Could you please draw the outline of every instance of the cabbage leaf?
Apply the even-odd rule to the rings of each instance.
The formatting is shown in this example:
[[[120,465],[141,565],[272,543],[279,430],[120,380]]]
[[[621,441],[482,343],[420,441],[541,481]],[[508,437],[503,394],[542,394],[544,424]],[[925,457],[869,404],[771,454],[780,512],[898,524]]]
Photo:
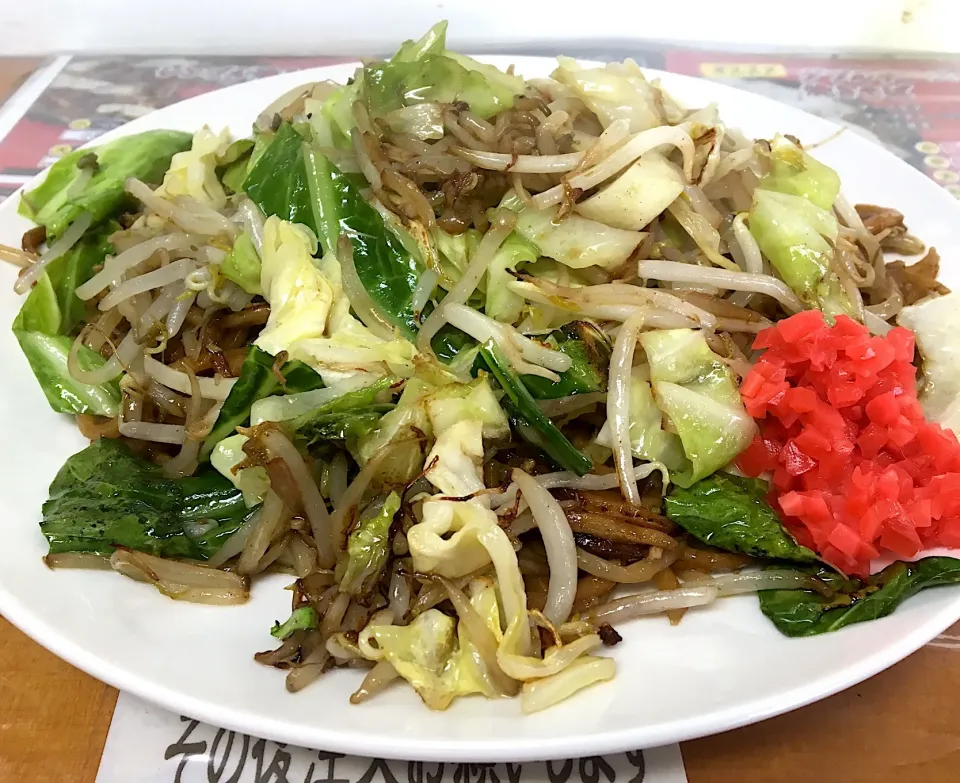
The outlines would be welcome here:
[[[117,380],[95,385],[83,384],[74,379],[68,369],[68,356],[74,340],[72,333],[79,322],[86,316],[87,304],[76,296],[74,289],[88,279],[113,249],[108,238],[117,226],[112,222],[90,232],[65,255],[51,262],[29,293],[12,325],[12,329],[51,407],[58,412],[76,414],[83,413],[112,417],[119,413],[120,395]],[[82,345],[78,354],[78,363],[83,370],[93,370],[105,364],[103,357]]]
[[[560,207],[556,206],[538,211],[521,206],[517,214],[516,232],[535,246],[541,255],[551,258],[573,269],[579,269],[591,266],[613,269],[625,263],[646,235],[637,231],[628,231],[588,219],[578,214],[567,215],[563,220],[556,220]],[[502,205],[515,210],[520,204],[509,196]]]
[[[185,132],[169,130],[156,130],[123,137],[98,147],[77,149],[67,154],[52,166],[39,186],[22,193],[18,209],[21,214],[46,228],[47,240],[55,240],[83,213],[92,214],[94,226],[119,213],[133,201],[125,191],[125,181],[132,176],[151,185],[160,182],[174,155],[190,147],[191,135]],[[85,182],[85,169],[93,168],[93,172]]]
[[[233,246],[221,265],[220,270],[223,276],[235,283],[248,293],[258,295],[263,295],[260,279],[261,275],[261,260],[250,236],[245,230],[236,239]]]
[[[368,594],[372,591],[381,577],[381,573],[390,556],[391,550],[390,530],[395,516],[400,507],[400,496],[393,490],[380,502],[373,502],[364,512],[347,541],[347,558],[338,564],[337,573],[341,592],[356,595]]]
[[[576,212],[584,217],[618,229],[637,231],[641,230],[661,214],[683,193],[685,184],[681,170],[656,151],[651,151],[644,155],[595,194],[577,203]]]
[[[190,149],[175,154],[171,160],[162,182],[155,192],[159,196],[171,200],[179,196],[189,196],[218,211],[226,205],[227,195],[217,175],[217,168],[221,161],[225,161],[231,144],[229,131],[225,129],[216,135],[209,127],[204,126],[193,137]]]
[[[481,438],[505,438],[509,433],[509,424],[485,375],[468,384],[452,383],[436,385],[417,377],[408,380],[395,408],[382,417],[376,430],[360,438],[356,451],[357,460],[363,465],[386,447],[391,450],[381,463],[379,474],[396,483],[407,483],[423,470],[425,463],[424,438],[431,439],[450,429],[457,421],[468,420],[477,422]]]
[[[729,463],[749,445],[756,431],[756,424],[746,412],[741,401],[738,387],[730,371],[720,358],[710,350],[702,333],[691,329],[645,331],[640,337],[649,365],[652,390],[658,406],[667,417],[678,435],[691,466],[670,475],[673,482],[682,487],[687,487]]]
[[[671,474],[690,469],[690,462],[685,456],[682,443],[678,435],[663,429],[663,415],[654,398],[650,382],[649,368],[645,366],[633,367],[630,386],[630,423],[629,428],[632,454],[637,458],[650,462],[658,462],[664,465]],[[612,450],[613,444],[612,430],[608,421],[604,423],[594,442]]]
[[[763,177],[754,193],[753,203],[747,219],[749,229],[760,249],[784,280],[804,302],[823,311],[829,316],[844,314],[856,317],[853,304],[843,290],[837,275],[832,269],[834,247],[839,231],[838,222],[830,210],[839,192],[839,178],[833,170],[817,161],[791,142],[778,136],[771,146],[771,172]]]
[[[241,187],[266,216],[276,216],[286,221],[305,225],[316,234],[317,228],[305,160],[305,138],[293,125],[284,121],[252,165]]]
[[[383,116],[402,108],[427,103],[466,103],[475,114],[486,118],[513,105],[514,96],[523,94],[526,86],[522,78],[504,73],[493,67],[445,49],[446,22],[440,22],[417,42],[407,41],[389,61],[365,66],[362,78],[362,95],[368,110],[374,116]]]
[[[621,63],[610,63],[600,67],[583,67],[570,57],[557,57],[558,67],[551,75],[554,79],[570,88],[597,116],[604,128],[617,119],[628,119],[630,132],[635,133],[661,125],[660,113],[657,108],[657,96],[655,90],[632,60]]]
[[[516,272],[519,265],[535,262],[539,256],[537,248],[514,232],[504,241],[491,260],[486,273],[486,297],[484,311],[487,316],[506,324],[512,324],[519,320],[523,310],[524,300],[508,288],[508,283],[514,279],[512,272]]]
[[[291,358],[298,359],[315,368],[328,385],[353,376],[368,374],[375,376],[394,374],[406,377],[412,374],[415,350],[412,344],[401,338],[386,340],[379,338],[350,313],[350,303],[339,283],[339,267],[334,257],[322,261],[324,272],[315,264],[312,257],[316,249],[316,239],[301,227],[270,216],[265,223],[260,284],[271,307],[268,322],[255,342],[258,347],[274,355],[284,350]]]
[[[801,197],[823,210],[831,210],[840,192],[840,179],[836,171],[817,160],[792,141],[778,134],[771,143],[770,163],[771,169],[762,179],[761,188]]]
[[[413,313],[412,300],[422,269],[418,259],[413,256],[375,208],[365,201],[356,185],[319,152],[309,148],[306,153],[306,170],[313,206],[316,211],[313,222],[325,256],[334,257],[341,232],[346,233],[352,242],[354,264],[360,281],[383,317],[400,330],[402,336],[412,339],[420,327]]]
[[[918,350],[922,358],[922,383],[919,396],[926,418],[960,434],[960,340],[960,293],[950,293],[903,308],[898,317],[898,324],[914,331]]]

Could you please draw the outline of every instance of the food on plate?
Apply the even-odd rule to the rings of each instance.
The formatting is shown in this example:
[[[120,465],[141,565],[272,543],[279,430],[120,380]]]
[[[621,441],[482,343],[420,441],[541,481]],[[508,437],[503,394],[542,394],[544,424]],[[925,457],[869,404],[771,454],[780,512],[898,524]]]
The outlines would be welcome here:
[[[292,612],[265,630],[261,663],[285,670],[287,689],[298,692],[335,666],[364,670],[354,703],[405,679],[431,709],[444,709],[462,695],[519,696],[523,712],[536,712],[615,675],[615,659],[603,653],[630,619],[663,614],[672,622],[725,596],[757,592],[761,611],[787,636],[815,635],[884,616],[920,589],[958,582],[960,560],[933,555],[870,572],[877,558],[914,558],[934,546],[960,547],[960,445],[957,440],[956,298],[937,279],[940,256],[910,235],[899,211],[845,201],[839,176],[790,134],[755,140],[722,123],[717,107],[684,107],[631,62],[586,67],[564,57],[550,78],[530,80],[447,50],[443,22],[384,61],[364,64],[347,84],[313,83],[292,90],[264,109],[245,138],[206,126],[193,134],[154,130],[69,154],[21,196],[20,211],[37,225],[0,255],[20,268],[15,290],[27,296],[12,329],[52,409],[72,415],[91,445],[68,459],[51,485],[40,524],[51,568],[111,568],[176,600],[228,605],[246,602],[253,582],[277,573],[292,581]]]

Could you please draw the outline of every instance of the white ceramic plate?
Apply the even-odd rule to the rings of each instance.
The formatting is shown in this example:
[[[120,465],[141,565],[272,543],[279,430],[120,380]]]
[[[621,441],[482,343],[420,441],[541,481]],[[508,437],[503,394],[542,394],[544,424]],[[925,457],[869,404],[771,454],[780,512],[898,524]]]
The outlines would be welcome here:
[[[66,458],[86,445],[70,419],[52,414],[8,327],[21,303],[12,291],[13,269],[0,269],[0,361],[6,369],[0,389],[0,409],[5,437],[0,466],[6,487],[0,531],[0,612],[60,657],[114,686],[209,723],[276,740],[356,754],[424,760],[520,761],[582,756],[665,744],[741,726],[810,703],[861,681],[904,658],[960,618],[960,590],[941,587],[912,599],[890,617],[819,637],[793,640],[781,636],[759,611],[755,596],[732,598],[691,613],[674,629],[662,617],[636,621],[620,628],[625,641],[609,652],[617,660],[618,677],[543,713],[522,717],[516,700],[461,699],[446,713],[429,712],[409,687],[397,687],[363,705],[351,707],[347,698],[361,680],[358,671],[336,670],[297,696],[285,692],[282,673],[254,662],[252,653],[274,646],[268,631],[273,621],[289,614],[288,578],[278,576],[258,582],[247,606],[224,608],[173,602],[151,588],[106,572],[49,571],[40,560],[47,548],[37,525],[47,486]],[[878,203],[902,210],[913,233],[939,248],[945,259],[944,282],[956,288],[960,278],[952,257],[960,245],[960,208],[950,196],[905,163],[855,133],[845,132],[816,152],[823,161],[839,170],[850,201]],[[206,124],[245,136],[259,111],[287,89],[318,79],[346,80],[354,67],[341,66],[273,77],[204,95],[148,115],[102,139],[163,127],[193,131]],[[782,104],[720,85],[666,73],[650,73],[687,106],[718,102],[724,120],[756,138],[791,132],[809,144],[833,134],[835,126]],[[16,195],[0,207],[0,241],[15,245],[28,224],[16,215]],[[553,68],[550,60],[527,58],[489,58],[504,67],[511,61],[525,77],[545,75]]]

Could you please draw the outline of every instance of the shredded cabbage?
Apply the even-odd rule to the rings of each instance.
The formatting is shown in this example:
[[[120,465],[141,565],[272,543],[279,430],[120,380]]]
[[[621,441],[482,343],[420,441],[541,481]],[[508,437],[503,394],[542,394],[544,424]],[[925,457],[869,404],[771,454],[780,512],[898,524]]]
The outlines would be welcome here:
[[[651,388],[649,369],[646,365],[633,367],[630,390],[630,436],[632,453],[638,458],[646,461],[662,463],[671,473],[689,469],[690,465],[684,453],[682,442],[676,433],[665,431],[663,427],[663,414],[655,402]],[[605,422],[595,440],[595,444],[609,449],[613,448],[612,432],[609,422]]]
[[[749,445],[756,431],[756,425],[744,408],[736,381],[723,361],[710,350],[702,333],[691,329],[647,331],[639,337],[650,367],[651,384],[657,404],[675,428],[691,467],[671,474],[674,483],[685,487],[725,466]]]
[[[577,203],[576,210],[582,216],[619,229],[637,231],[641,230],[667,209],[683,192],[685,183],[681,171],[655,150],[642,156],[610,183],[602,188],[594,195]]]
[[[643,239],[644,234],[636,231],[628,231],[574,214],[557,221],[560,206],[539,210],[523,207],[517,196],[508,196],[501,205],[517,211],[516,231],[538,249],[540,253],[574,269],[596,266],[615,269],[627,260]]]
[[[601,67],[583,68],[574,60],[568,57],[557,57],[558,67],[552,74],[553,78],[570,88],[597,116],[604,128],[616,119],[629,119],[630,131],[634,133],[656,127],[661,124],[660,114],[656,107],[655,89],[645,78],[635,62],[628,60],[623,63],[610,63]]]
[[[400,497],[394,490],[379,504],[367,509],[354,531],[350,534],[347,544],[347,559],[339,564],[337,573],[341,592],[351,594],[359,594],[371,591],[379,578],[383,568],[388,561],[391,549],[390,530],[394,518],[401,505]]]
[[[350,303],[339,283],[339,266],[334,257],[325,256],[319,269],[312,257],[317,251],[317,239],[304,227],[269,216],[264,227],[261,285],[271,308],[269,321],[254,344],[271,354],[287,351],[289,357],[303,361],[315,369],[328,385],[362,374],[381,376],[392,374],[407,377],[413,374],[414,346],[400,337],[387,341],[376,336],[350,313]]]
[[[207,125],[194,135],[191,149],[174,155],[161,185],[154,192],[163,198],[172,199],[178,196],[189,196],[218,210],[226,206],[227,196],[217,174],[216,169],[220,159],[224,157],[231,143],[229,130],[225,129],[216,135]]]

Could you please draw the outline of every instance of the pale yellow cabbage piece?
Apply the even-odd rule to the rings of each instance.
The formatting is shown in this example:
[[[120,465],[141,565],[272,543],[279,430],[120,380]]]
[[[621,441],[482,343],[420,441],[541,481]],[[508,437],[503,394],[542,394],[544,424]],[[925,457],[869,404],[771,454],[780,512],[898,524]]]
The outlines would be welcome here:
[[[206,125],[194,135],[191,149],[175,154],[161,184],[155,191],[156,195],[169,199],[179,196],[190,196],[218,211],[226,205],[227,196],[216,174],[218,158],[224,155],[231,142],[229,130],[224,129],[217,135]]]

